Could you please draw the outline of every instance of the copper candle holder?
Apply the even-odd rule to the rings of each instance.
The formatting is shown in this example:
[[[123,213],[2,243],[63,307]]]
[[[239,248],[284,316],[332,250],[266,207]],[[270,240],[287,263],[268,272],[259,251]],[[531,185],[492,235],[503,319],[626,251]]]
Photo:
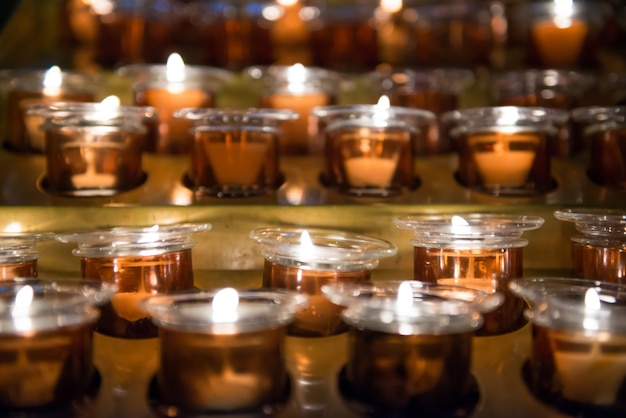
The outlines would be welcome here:
[[[139,115],[126,114],[121,116],[118,112],[97,111],[93,113],[72,113],[66,117],[57,117],[53,115],[47,119],[42,128],[45,132],[46,172],[39,182],[40,188],[46,192],[57,195],[79,197],[109,196],[133,189],[141,184],[145,179],[145,174],[142,168],[142,154],[146,139],[146,130]]]
[[[53,238],[53,233],[0,233],[0,281],[10,279],[29,277],[35,279],[38,275],[38,262],[40,255],[36,248],[38,242]]]
[[[119,75],[135,80],[133,88],[134,104],[141,106],[150,106],[156,108],[159,118],[159,139],[154,151],[159,154],[185,154],[190,153],[192,138],[189,133],[190,121],[174,117],[175,112],[184,108],[214,107],[215,103],[215,97],[219,88],[231,78],[231,74],[227,71],[210,67],[185,65],[179,54],[171,54],[166,65],[142,65],[138,64],[122,67],[118,70]]]
[[[513,281],[510,286],[514,293],[531,302],[528,315],[533,327],[531,353],[526,368],[524,377],[531,392],[539,399],[557,409],[568,414],[615,417],[624,415],[626,411],[623,387],[626,381],[626,330],[623,324],[626,313],[624,295],[626,290],[624,286],[587,280],[564,278],[534,278]]]
[[[261,289],[238,291],[229,287],[218,291],[204,291],[179,295],[167,295],[155,296],[147,300],[144,305],[159,328],[159,336],[161,347],[160,364],[156,379],[160,396],[160,407],[174,406],[180,410],[195,413],[224,413],[266,411],[285,402],[289,389],[289,378],[284,360],[284,345],[287,327],[294,319],[297,311],[306,304],[306,296],[286,291]]]
[[[279,145],[283,124],[298,117],[297,113],[286,110],[260,109],[236,110],[193,109],[182,109],[175,116],[193,121],[194,142],[192,146],[190,170],[184,179],[188,187],[195,191],[205,194],[230,197],[258,195],[276,190],[283,182],[279,164]]]
[[[435,122],[435,115],[428,111],[394,106],[384,103],[385,95],[377,105],[336,106],[318,107],[312,113],[317,119],[318,136],[324,136],[325,162],[325,169],[321,176],[321,181],[325,186],[336,189],[342,192],[359,196],[386,196],[398,194],[418,187],[419,181],[414,170],[415,143],[419,140],[421,133],[420,126],[432,126]]]
[[[580,108],[572,110],[572,118],[578,136],[589,146],[589,158],[587,172],[589,178],[599,185],[626,190],[626,106],[611,106],[607,107],[594,106],[590,107]]]
[[[414,231],[415,235],[411,242],[414,248],[414,279],[420,281],[461,286],[478,289],[491,293],[500,292],[504,297],[504,301],[499,308],[484,315],[484,324],[477,334],[481,335],[497,335],[511,332],[522,327],[525,323],[523,316],[524,303],[510,292],[508,285],[510,281],[523,276],[523,248],[529,242],[521,236],[526,231],[537,229],[544,224],[543,218],[530,216],[513,216],[479,213],[458,215],[420,215],[402,217],[394,220],[397,227]]]
[[[450,135],[455,142],[459,158],[459,165],[456,175],[457,181],[468,188],[497,196],[526,196],[546,193],[557,187],[551,175],[551,156],[549,150],[549,144],[558,133],[557,124],[562,116],[552,109],[504,106],[467,109],[447,113],[442,116]]]
[[[554,215],[558,220],[574,223],[577,230],[580,234],[571,237],[571,251],[572,273],[575,277],[623,285],[626,284],[626,211],[614,209],[603,209],[581,208],[579,209],[563,209],[555,211]]]
[[[38,411],[56,411],[62,416],[75,416],[77,406],[82,404],[93,388],[95,373],[92,361],[92,328],[99,315],[96,306],[105,303],[115,290],[115,285],[97,282],[66,279],[54,280],[42,280],[30,278],[1,281],[0,296],[4,308],[0,314],[0,350],[2,354],[0,366],[0,408],[10,416],[20,416]]]
[[[250,237],[261,247],[264,258],[263,285],[270,288],[282,288],[296,291],[310,296],[308,308],[301,310],[296,316],[295,322],[289,327],[289,335],[308,337],[326,337],[345,332],[346,326],[341,321],[339,316],[341,308],[331,303],[321,292],[321,287],[326,284],[341,282],[359,282],[369,280],[372,270],[378,266],[379,259],[392,256],[397,253],[397,248],[392,244],[384,240],[369,236],[331,230],[290,228],[262,228],[251,232]]]
[[[267,108],[292,110],[298,114],[299,118],[284,124],[284,133],[280,143],[280,153],[285,154],[308,154],[311,149],[311,140],[309,132],[309,116],[314,107],[332,105],[336,103],[340,85],[340,79],[338,74],[332,71],[314,67],[306,67],[300,64],[289,66],[278,65],[265,67],[257,66],[248,68],[245,73],[253,80],[261,81],[262,87],[262,96],[260,100],[260,107]]]
[[[7,147],[17,152],[30,153],[42,152],[39,148],[33,146],[28,136],[24,115],[25,106],[35,104],[47,104],[60,101],[91,102],[95,101],[95,91],[98,85],[97,79],[90,75],[63,71],[56,66],[44,71],[24,71],[6,74],[6,105],[7,113],[6,118],[7,128],[6,137],[4,141]]]
[[[362,413],[402,416],[446,416],[446,411],[472,411],[478,398],[476,385],[471,373],[472,336],[482,323],[481,312],[495,308],[503,299],[498,295],[460,287],[433,285],[411,281],[365,283],[339,283],[323,286],[324,293],[335,303],[346,307],[341,316],[349,327],[348,361],[339,379],[340,389],[345,399]]]

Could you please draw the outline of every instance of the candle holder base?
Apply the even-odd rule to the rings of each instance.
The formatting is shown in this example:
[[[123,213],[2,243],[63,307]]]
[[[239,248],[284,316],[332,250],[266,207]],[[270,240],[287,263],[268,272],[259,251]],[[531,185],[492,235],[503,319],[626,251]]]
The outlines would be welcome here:
[[[205,186],[198,186],[193,182],[188,173],[186,173],[181,180],[183,185],[195,193],[206,196],[225,197],[232,197],[236,198],[266,195],[270,194],[279,189],[284,184],[285,180],[284,174],[280,173],[273,184],[269,185],[237,186],[224,186],[216,185],[211,187]]]
[[[4,409],[4,406],[0,406],[0,416],[4,418],[87,418],[91,416],[90,412],[90,408],[99,391],[102,381],[101,376],[97,369],[94,369],[94,373],[92,379],[87,388],[83,398],[58,404],[27,408],[12,408]]]
[[[67,189],[63,190],[59,190],[52,186],[45,174],[40,177],[37,182],[37,189],[41,192],[46,194],[67,197],[109,197],[118,195],[130,191],[139,187],[145,183],[147,179],[147,174],[144,172],[139,180],[136,184],[129,185],[126,187],[104,188]]]
[[[413,191],[418,189],[421,184],[421,180],[419,177],[415,177],[407,187],[354,187],[347,185],[338,185],[332,181],[322,172],[319,176],[319,181],[322,186],[328,189],[335,190],[340,193],[358,197],[391,197],[401,195],[407,191]]]
[[[446,398],[446,404],[442,406],[438,407],[430,405],[420,405],[419,402],[415,402],[405,408],[398,409],[385,405],[368,403],[356,394],[347,379],[345,366],[343,367],[338,378],[338,384],[340,393],[349,408],[360,416],[376,418],[408,418],[412,417],[433,418],[457,418],[470,417],[473,413],[480,400],[480,394],[478,384],[474,376],[471,376],[470,386],[465,396],[457,399],[450,398]]]
[[[536,196],[546,194],[555,190],[558,188],[558,183],[555,179],[551,178],[547,185],[535,185],[535,187],[530,187],[525,185],[519,186],[496,185],[492,186],[477,184],[470,184],[462,179],[459,173],[455,171],[454,176],[457,183],[464,187],[474,191],[498,197],[525,197]]]
[[[228,411],[222,411],[212,410],[206,411],[188,410],[168,403],[164,398],[159,386],[155,375],[150,381],[148,387],[148,403],[156,418],[256,418],[274,416],[287,405],[289,399],[291,394],[291,384],[292,380],[289,376],[283,393],[280,398],[274,402],[240,410]]]
[[[523,381],[531,394],[538,400],[547,406],[567,415],[582,418],[616,418],[626,416],[626,405],[594,405],[584,404],[566,399],[553,393],[543,393],[532,385],[532,373],[530,361],[526,360],[522,366],[521,372]],[[626,384],[623,383],[619,389],[617,396],[623,399],[626,392]]]

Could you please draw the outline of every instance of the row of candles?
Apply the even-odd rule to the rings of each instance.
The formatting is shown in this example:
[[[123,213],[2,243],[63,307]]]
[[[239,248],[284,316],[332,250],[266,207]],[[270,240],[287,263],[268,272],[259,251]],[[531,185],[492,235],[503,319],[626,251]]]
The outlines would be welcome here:
[[[597,49],[617,47],[624,24],[618,19],[624,10],[611,2],[588,2],[572,0],[513,2],[506,1],[420,2],[385,0],[366,2],[277,0],[237,2],[195,1],[191,2],[153,1],[70,0],[64,12],[70,40],[90,51],[96,64],[110,68],[121,63],[162,61],[171,50],[182,50],[195,57],[194,63],[239,69],[251,65],[292,64],[297,62],[343,70],[361,70],[378,64],[436,66],[489,66],[500,68],[507,63],[507,47],[525,49],[526,65],[565,68],[597,64]]]
[[[249,236],[260,246],[265,262],[262,288],[247,290],[194,290],[191,235],[210,230],[211,224],[162,225],[143,228],[123,227],[80,233],[5,234],[2,239],[4,277],[0,284],[0,344],[6,379],[0,377],[0,407],[16,413],[56,408],[69,414],[86,394],[95,373],[91,348],[107,353],[142,350],[138,361],[120,366],[125,371],[104,377],[101,391],[129,390],[123,379],[139,380],[139,396],[144,396],[152,378],[158,406],[188,413],[258,412],[287,400],[289,379],[282,352],[286,337],[322,338],[349,332],[348,361],[341,375],[344,397],[352,403],[366,405],[373,411],[396,411],[400,416],[475,408],[475,388],[471,383],[471,340],[476,337],[505,335],[521,328],[529,318],[534,330],[528,385],[532,393],[552,407],[618,416],[624,413],[621,389],[626,376],[623,313],[626,214],[622,211],[565,209],[554,212],[557,219],[575,223],[582,235],[572,237],[573,278],[523,278],[523,232],[540,228],[544,220],[539,217],[472,213],[462,215],[414,215],[395,219],[396,227],[413,231],[414,277],[406,281],[371,281],[380,259],[396,255],[395,244],[373,236],[316,228],[269,227],[253,230]],[[59,242],[76,244],[73,254],[80,258],[82,280],[37,279],[37,242],[55,237]],[[161,352],[152,368],[150,349],[157,359],[157,340]]]
[[[281,185],[280,155],[324,152],[326,162],[319,179],[326,186],[357,195],[388,196],[417,188],[419,181],[414,162],[417,157],[456,151],[459,155],[457,180],[468,188],[496,195],[531,195],[549,192],[556,187],[550,168],[552,158],[572,155],[589,145],[588,174],[599,185],[624,188],[626,176],[622,168],[626,153],[622,145],[626,108],[620,105],[575,107],[581,93],[592,85],[592,78],[570,72],[549,71],[506,74],[495,82],[503,93],[499,106],[456,110],[459,92],[472,80],[471,73],[462,70],[404,71],[371,74],[383,94],[377,104],[340,105],[336,99],[340,78],[336,72],[299,65],[249,68],[250,77],[266,84],[259,108],[239,109],[215,108],[216,80],[226,81],[228,74],[220,70],[185,65],[180,56],[174,53],[165,65],[138,65],[121,68],[119,73],[135,79],[133,105],[110,104],[97,102],[84,76],[64,73],[56,66],[45,72],[26,72],[9,77],[7,96],[7,147],[16,151],[46,153],[47,170],[44,181],[46,192],[70,196],[108,196],[138,187],[146,177],[141,164],[143,152],[190,155],[190,165],[184,181],[193,191],[220,196],[258,195],[277,189]],[[616,74],[613,79],[623,83],[625,79]]]

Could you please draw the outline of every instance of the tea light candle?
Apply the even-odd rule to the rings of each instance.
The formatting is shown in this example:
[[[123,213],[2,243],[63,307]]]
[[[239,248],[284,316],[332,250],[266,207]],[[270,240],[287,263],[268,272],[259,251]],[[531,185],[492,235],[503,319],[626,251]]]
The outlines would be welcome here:
[[[403,0],[381,0],[379,8],[375,12],[377,31],[378,52],[380,61],[386,63],[393,65],[399,65],[404,64],[407,60],[407,51],[410,47],[409,41],[410,37],[409,26],[402,21]]]
[[[92,342],[91,329],[98,316],[98,311],[93,304],[105,303],[115,289],[113,285],[105,285],[88,281],[56,280],[43,281],[29,278],[2,281],[0,296],[5,308],[0,314],[0,349],[3,354],[0,377],[0,407],[4,412],[17,413],[34,408],[43,408],[64,405],[71,410],[73,403],[80,404],[92,382],[93,370],[91,359]]]
[[[589,26],[585,21],[573,18],[574,11],[573,4],[574,0],[554,0],[554,15],[552,20],[547,19],[534,22],[531,28],[531,32],[536,44],[543,63],[548,67],[566,68],[574,66],[580,57],[584,42],[589,32]]]
[[[215,292],[205,291],[180,295],[165,295],[152,297],[144,303],[160,330],[161,358],[157,381],[165,402],[185,411],[261,411],[264,407],[284,401],[288,390],[288,375],[283,359],[283,348],[287,325],[292,322],[296,311],[306,304],[307,297],[290,292],[262,289],[242,291],[226,288]]]
[[[60,101],[91,102],[96,98],[93,90],[96,84],[93,78],[84,74],[62,72],[58,66],[54,66],[43,73],[35,72],[19,73],[9,81],[9,85],[7,93],[7,144],[10,148],[20,152],[41,152],[41,149],[31,145],[28,135],[25,118],[25,108],[30,105],[39,104],[46,104]]]
[[[38,260],[40,255],[36,248],[38,242],[44,241],[50,239],[54,236],[52,233],[32,233],[10,232],[0,232],[0,281],[22,277],[29,277],[34,278],[38,276]]]
[[[623,299],[624,286],[577,279],[561,278],[533,278],[514,280],[510,287],[517,295],[530,301],[530,319],[533,324],[533,342],[530,363],[531,373],[530,388],[536,395],[554,405],[563,405],[565,401],[571,408],[610,415],[624,413],[623,396],[619,393],[626,380],[626,336],[622,321],[624,316]]]
[[[411,242],[414,248],[414,280],[443,284],[452,284],[481,290],[493,293],[498,292],[503,295],[504,301],[498,309],[484,314],[484,325],[478,332],[479,335],[497,335],[511,332],[526,324],[523,315],[524,303],[509,291],[508,282],[523,275],[523,248],[529,243],[521,236],[526,231],[537,229],[544,224],[543,218],[531,216],[512,216],[492,214],[443,214],[435,216],[417,215],[400,217],[394,221],[397,227],[414,231],[414,236]]]
[[[341,322],[339,315],[341,309],[327,300],[321,292],[321,287],[325,284],[340,282],[357,282],[369,280],[372,270],[379,264],[379,259],[392,256],[397,253],[397,248],[391,243],[374,237],[330,230],[286,228],[263,228],[252,231],[250,236],[262,249],[262,253],[265,258],[263,281],[264,287],[288,289],[309,295],[309,306],[298,313],[293,324],[289,328],[289,335],[311,337],[328,337],[345,331],[345,327]]]
[[[419,411],[436,411],[444,415],[443,411],[468,407],[467,399],[471,384],[471,335],[482,323],[481,311],[492,309],[502,300],[496,295],[490,295],[470,289],[433,285],[410,281],[391,282],[341,283],[324,286],[323,291],[333,302],[346,307],[341,317],[349,326],[349,340],[348,359],[345,369],[346,386],[342,393],[349,399],[367,405],[368,409],[405,416],[419,415]]]

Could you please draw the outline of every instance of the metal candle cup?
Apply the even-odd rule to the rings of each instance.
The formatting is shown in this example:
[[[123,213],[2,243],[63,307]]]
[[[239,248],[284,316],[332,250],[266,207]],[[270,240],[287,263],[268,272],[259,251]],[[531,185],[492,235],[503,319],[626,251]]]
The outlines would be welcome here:
[[[288,324],[292,322],[297,310],[306,304],[307,296],[285,291],[261,289],[237,291],[231,288],[219,291],[204,291],[179,295],[154,296],[143,304],[158,327],[161,347],[160,366],[157,376],[157,382],[165,402],[185,411],[203,412],[256,411],[283,402],[289,386],[289,380],[284,360],[283,348]]]
[[[191,233],[207,231],[212,227],[208,224],[181,224],[179,225],[157,225],[150,227],[118,227],[105,230],[71,234],[57,235],[57,240],[66,243],[76,243],[78,247],[71,252],[80,258],[83,277],[96,279],[117,284],[119,290],[113,297],[110,303],[102,308],[102,315],[95,330],[103,334],[120,338],[152,338],[157,336],[157,330],[150,320],[148,313],[140,307],[140,301],[154,294],[191,290],[194,286],[191,250],[196,244],[191,239]]]
[[[25,106],[38,103],[49,103],[61,101],[88,102],[93,102],[95,98],[96,79],[92,76],[78,73],[63,72],[57,67],[53,67],[47,71],[37,71],[37,70],[17,72],[12,76],[8,74],[6,88],[7,112],[7,135],[5,142],[10,149],[20,152],[33,153],[42,151],[31,146],[27,133],[24,117]]]
[[[594,106],[590,107],[580,108],[572,110],[572,119],[576,128],[576,133],[584,143],[589,145],[589,158],[587,170],[588,175],[595,183],[605,186],[626,190],[626,106],[613,106],[607,107]]]
[[[146,129],[138,115],[127,114],[121,115],[117,112],[71,113],[65,117],[56,117],[52,115],[46,119],[44,125],[46,149],[46,173],[39,186],[48,193],[69,196],[110,196],[135,188],[144,181],[145,175],[142,166],[142,154],[146,138]]]
[[[574,223],[579,234],[571,237],[571,251],[572,273],[575,277],[603,282],[626,285],[626,211],[613,209],[578,208],[557,210],[554,214],[558,220]]]
[[[523,317],[524,303],[510,292],[508,285],[511,280],[523,276],[523,248],[529,242],[521,237],[524,232],[539,228],[544,222],[543,218],[530,216],[513,216],[489,214],[468,214],[456,215],[442,214],[440,215],[419,215],[402,217],[395,220],[396,227],[412,230],[415,234],[411,242],[414,247],[414,280],[479,289],[488,292],[500,292],[504,297],[504,303],[497,309],[484,315],[485,321],[482,328],[478,331],[478,335],[496,335],[511,332],[523,326],[525,322]]]
[[[422,134],[421,128],[435,124],[435,115],[430,111],[393,106],[386,106],[382,103],[374,105],[336,106],[319,107],[314,109],[312,114],[317,120],[318,136],[324,136],[325,162],[325,171],[320,175],[323,184],[349,194],[371,196],[385,196],[402,193],[404,191],[416,188],[419,182],[414,169],[415,145]]]
[[[324,292],[334,303],[347,307],[342,314],[343,321],[350,325],[348,359],[345,369],[348,397],[359,403],[371,406],[386,413],[398,412],[398,416],[415,416],[429,412],[428,416],[446,416],[430,413],[437,411],[458,409],[467,400],[472,384],[471,370],[472,336],[482,323],[481,312],[495,308],[502,300],[500,295],[465,288],[408,281],[402,282],[391,281],[367,283],[338,283],[322,287]]]
[[[565,412],[593,416],[622,416],[626,413],[625,398],[622,388],[626,382],[626,301],[624,297],[626,290],[624,286],[578,279],[562,278],[534,278],[513,281],[510,286],[514,293],[531,302],[527,314],[533,326],[532,349],[528,364],[527,383],[532,393],[541,400]]]
[[[2,360],[0,364],[0,408],[5,412],[16,412],[41,407],[51,409],[64,407],[71,409],[73,404],[83,400],[91,386],[94,375],[92,360],[92,328],[99,315],[98,310],[93,306],[105,303],[115,289],[114,285],[70,279],[52,280],[42,280],[31,278],[5,280],[0,283],[0,350]]]
[[[311,149],[311,140],[309,132],[309,115],[314,107],[332,105],[336,103],[340,84],[340,79],[338,74],[332,71],[314,67],[307,67],[298,64],[291,66],[249,67],[245,73],[253,80],[261,81],[263,90],[260,102],[260,107],[276,109],[288,109],[297,113],[299,118],[284,125],[284,134],[280,144],[281,154],[308,154]]]
[[[467,188],[498,196],[526,196],[546,193],[556,187],[551,175],[551,158],[549,150],[549,142],[558,134],[557,126],[562,116],[557,110],[540,108],[504,106],[467,109],[445,113],[442,119],[455,143],[459,156],[459,164],[456,176],[457,180]]]
[[[26,277],[35,278],[38,274],[38,260],[40,255],[36,248],[38,242],[53,238],[53,233],[0,233],[0,281],[8,279],[13,279],[21,277]]]
[[[238,110],[184,109],[176,113],[176,117],[192,120],[194,136],[191,155],[190,168],[185,180],[190,188],[201,193],[219,196],[247,196],[263,194],[277,189],[282,182],[279,163],[279,142],[282,124],[299,116],[295,112],[286,110],[258,109]]]
[[[309,296],[309,307],[299,312],[289,330],[289,335],[309,337],[324,337],[339,334],[347,329],[340,319],[341,308],[331,303],[321,292],[321,286],[338,282],[359,282],[369,280],[373,269],[377,267],[380,258],[390,257],[397,253],[397,248],[387,241],[369,236],[331,230],[294,228],[262,228],[251,232],[250,237],[261,247],[265,261],[263,275],[263,286],[271,288],[282,288],[296,291]]]

